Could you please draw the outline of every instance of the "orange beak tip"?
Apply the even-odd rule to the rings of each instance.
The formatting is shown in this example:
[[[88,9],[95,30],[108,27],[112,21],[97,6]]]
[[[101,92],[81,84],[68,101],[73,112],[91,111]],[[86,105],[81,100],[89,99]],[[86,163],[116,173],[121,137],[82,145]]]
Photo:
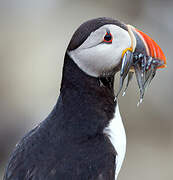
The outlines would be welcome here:
[[[166,62],[166,58],[162,50],[156,42],[146,34],[136,28],[135,29],[135,30],[142,41],[144,46],[145,46],[147,54],[153,58],[155,58],[163,62],[163,65],[159,66],[158,69],[165,68],[167,67]]]
[[[163,65],[157,68],[158,69],[160,69],[167,68],[167,64],[163,64]]]

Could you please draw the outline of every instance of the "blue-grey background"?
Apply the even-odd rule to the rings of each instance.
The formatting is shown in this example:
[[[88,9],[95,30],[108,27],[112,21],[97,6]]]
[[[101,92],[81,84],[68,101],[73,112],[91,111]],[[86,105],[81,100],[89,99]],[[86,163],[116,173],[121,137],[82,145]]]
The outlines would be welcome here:
[[[127,137],[127,152],[124,164],[118,180],[144,180],[148,179],[167,180],[173,180],[173,174],[173,97],[172,93],[173,83],[173,61],[172,57],[173,49],[172,42],[173,44],[173,1],[164,0],[68,0],[0,0],[0,171],[1,179],[9,154],[12,150],[17,142],[23,135],[46,117],[53,107],[58,96],[60,84],[63,58],[66,48],[71,37],[76,28],[84,21],[95,17],[106,16],[116,18],[130,24],[134,25],[152,37],[161,47],[167,56],[168,68],[159,71],[152,83],[145,96],[144,102],[138,109],[136,105],[138,100],[138,90],[135,80],[130,86],[127,95],[119,99],[120,109],[126,129]]]

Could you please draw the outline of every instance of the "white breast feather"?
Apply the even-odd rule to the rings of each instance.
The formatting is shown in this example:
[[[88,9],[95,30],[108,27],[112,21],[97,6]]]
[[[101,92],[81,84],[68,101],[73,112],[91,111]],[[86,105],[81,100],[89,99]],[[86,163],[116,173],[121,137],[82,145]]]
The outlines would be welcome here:
[[[116,180],[120,170],[125,156],[126,148],[126,136],[125,131],[122,120],[120,114],[118,104],[118,102],[115,111],[115,113],[113,118],[110,122],[109,126],[104,129],[104,133],[108,135],[112,144],[114,147],[117,153],[116,160],[116,165],[115,180]]]

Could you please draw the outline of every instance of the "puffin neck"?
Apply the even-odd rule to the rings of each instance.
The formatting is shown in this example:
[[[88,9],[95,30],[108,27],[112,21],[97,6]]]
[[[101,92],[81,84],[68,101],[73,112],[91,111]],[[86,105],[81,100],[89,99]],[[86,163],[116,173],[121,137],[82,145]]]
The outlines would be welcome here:
[[[114,97],[114,92],[113,88],[114,82],[114,77],[113,75],[108,77],[93,77],[88,75],[80,69],[67,53],[66,52],[64,62],[62,79],[61,86],[61,92],[64,91],[68,90],[70,87],[70,91],[72,89],[74,89],[78,91],[82,91],[84,92],[89,91],[91,92],[92,90],[99,91],[105,89],[103,90],[110,92],[107,94],[112,94]],[[94,93],[96,93],[95,91]]]
[[[63,70],[63,74],[60,93],[60,100],[56,107],[58,112],[58,108],[63,110],[63,121],[61,121],[61,125],[64,126],[69,127],[68,132],[73,131],[69,134],[73,134],[75,136],[94,136],[97,134],[103,133],[103,129],[107,126],[114,115],[116,103],[114,100],[114,94],[113,87],[111,88],[100,84],[99,78],[92,77],[87,75],[81,70],[79,68],[70,57],[66,53],[65,57]]]

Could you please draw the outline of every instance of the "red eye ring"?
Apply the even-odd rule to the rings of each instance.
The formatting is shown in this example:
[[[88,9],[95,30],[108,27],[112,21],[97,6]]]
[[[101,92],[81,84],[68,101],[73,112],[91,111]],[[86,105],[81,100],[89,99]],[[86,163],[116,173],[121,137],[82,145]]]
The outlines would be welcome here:
[[[107,43],[112,43],[113,37],[111,33],[109,32],[108,31],[104,37],[104,42]]]

